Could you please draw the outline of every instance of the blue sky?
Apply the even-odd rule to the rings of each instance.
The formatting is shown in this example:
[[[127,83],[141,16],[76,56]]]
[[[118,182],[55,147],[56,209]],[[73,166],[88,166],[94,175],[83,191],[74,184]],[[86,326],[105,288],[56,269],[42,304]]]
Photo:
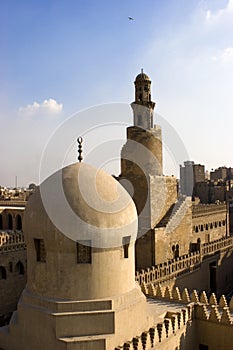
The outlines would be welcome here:
[[[233,0],[176,0],[164,1],[146,0],[142,1],[134,0],[119,1],[73,0],[64,1],[2,0],[0,4],[0,67],[1,85],[0,89],[1,149],[1,162],[0,185],[14,185],[14,179],[17,174],[19,185],[27,185],[31,182],[38,182],[40,162],[44,147],[54,130],[71,115],[80,110],[99,104],[116,102],[131,103],[134,98],[133,80],[142,67],[152,80],[152,95],[157,104],[156,112],[166,119],[177,132],[184,144],[191,159],[198,163],[205,164],[208,170],[222,165],[233,166],[231,151],[233,146]],[[121,116],[121,122],[132,124],[132,119],[129,115]],[[127,16],[132,16],[135,21],[129,21]]]

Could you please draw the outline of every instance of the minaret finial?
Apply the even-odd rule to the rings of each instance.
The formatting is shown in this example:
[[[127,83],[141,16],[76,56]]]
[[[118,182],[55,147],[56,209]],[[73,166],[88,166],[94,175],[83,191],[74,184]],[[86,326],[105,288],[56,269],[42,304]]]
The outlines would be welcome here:
[[[82,152],[82,144],[83,140],[81,136],[77,138],[78,146],[78,154],[79,152],[78,158],[77,158],[80,163],[81,163],[82,159],[83,161]]]

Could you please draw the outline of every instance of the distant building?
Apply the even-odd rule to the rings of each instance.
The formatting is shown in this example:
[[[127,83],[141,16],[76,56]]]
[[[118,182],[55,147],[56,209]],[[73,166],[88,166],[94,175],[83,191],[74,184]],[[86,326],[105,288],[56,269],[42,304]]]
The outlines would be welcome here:
[[[228,178],[229,170],[228,168],[224,166],[225,167],[218,167],[220,168],[216,169],[215,170],[210,172],[210,180],[212,181],[223,180],[223,181],[227,179]]]
[[[184,195],[191,196],[195,195],[196,189],[196,185],[200,183],[205,182],[205,166],[200,164],[196,164],[192,161],[184,161],[184,166],[180,165],[180,192]]]

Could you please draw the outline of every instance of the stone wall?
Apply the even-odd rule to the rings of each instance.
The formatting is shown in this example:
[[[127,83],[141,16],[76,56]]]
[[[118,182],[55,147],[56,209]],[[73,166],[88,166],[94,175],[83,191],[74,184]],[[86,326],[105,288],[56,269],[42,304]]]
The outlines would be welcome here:
[[[16,309],[17,303],[22,291],[25,286],[26,282],[26,246],[24,242],[24,237],[22,233],[5,232],[1,232],[0,235],[0,315],[5,315],[12,312]],[[3,316],[0,320],[0,325],[4,324]]]
[[[195,242],[199,241],[207,243],[216,239],[227,236],[229,234],[228,221],[228,217],[226,204],[219,204],[221,205],[213,204],[203,205],[193,206],[192,211],[192,227],[193,237],[191,242],[195,243]]]
[[[163,176],[150,176],[149,183],[149,192],[150,214],[150,227],[153,228],[156,226],[165,215],[171,207],[177,200],[177,181],[175,177]]]
[[[181,256],[188,253],[190,248],[190,242],[192,239],[192,231],[191,208],[187,207],[185,212],[183,212],[179,219],[173,227],[171,231],[166,228],[168,227],[154,228],[155,236],[155,258],[156,264],[162,263],[172,259],[178,256]]]
[[[181,311],[173,312],[169,312],[169,306],[168,304],[167,312],[162,318],[161,316],[161,321],[149,329],[142,333],[137,335],[133,338],[121,345],[115,348],[114,350],[150,350],[155,348],[161,350],[181,349],[185,349],[194,350],[193,344],[194,340],[194,330],[195,329],[191,330],[192,321],[193,317],[193,306],[184,304]]]
[[[224,295],[222,295],[218,302],[214,292],[208,299],[205,291],[198,293],[195,289],[190,294],[186,288],[181,292],[179,288],[163,288],[160,286],[155,287],[149,284],[148,288],[143,288],[144,293],[149,297],[153,298],[163,305],[167,305],[167,312],[156,325],[148,330],[119,346],[114,350],[149,350],[154,348],[163,350],[180,349],[187,349],[192,350],[200,348],[204,344],[208,349],[215,350],[228,350],[232,348],[233,338],[233,320],[231,314],[233,310],[233,298],[228,305]],[[169,309],[175,303],[180,304],[181,311],[175,312]]]
[[[18,208],[4,207],[2,210],[0,207],[0,230],[17,230],[21,231],[22,229],[22,224],[24,209],[24,207],[20,208]]]
[[[233,308],[233,297],[228,304],[224,294],[220,297],[218,302],[215,294],[211,293],[209,299],[204,291],[198,293],[195,289],[190,294],[186,288],[182,291],[177,287],[173,288],[158,286],[155,287],[151,284],[147,286],[143,285],[142,290],[148,296],[156,299],[167,305],[167,312],[162,322],[138,338],[140,344],[145,346],[136,347],[136,349],[150,349],[154,346],[159,349],[187,349],[191,350],[201,348],[201,345],[205,345],[208,349],[215,350],[228,350],[232,348],[233,338],[233,320],[232,316]],[[176,302],[184,304],[180,314],[169,312],[169,305]],[[123,349],[135,349],[132,345],[135,338],[121,347],[119,347],[114,350]],[[158,347],[153,341],[157,339],[159,333],[163,334],[167,337],[160,336]],[[149,343],[144,340],[143,344],[143,339],[147,339],[146,334],[148,333],[153,340]],[[186,325],[184,334],[179,333],[180,328]],[[170,325],[173,330],[169,333]],[[176,330],[176,320],[178,326]],[[154,335],[151,337],[151,332]]]

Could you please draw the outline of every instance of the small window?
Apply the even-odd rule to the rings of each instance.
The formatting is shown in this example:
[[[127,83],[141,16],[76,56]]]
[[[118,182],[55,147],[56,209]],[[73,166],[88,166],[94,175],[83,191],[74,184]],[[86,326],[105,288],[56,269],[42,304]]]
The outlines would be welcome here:
[[[13,219],[11,214],[8,214],[7,218],[8,224],[8,229],[12,230],[13,228]]]
[[[34,243],[36,252],[36,260],[39,262],[46,262],[46,251],[44,241],[43,239],[34,239]]]
[[[6,271],[5,267],[1,266],[0,267],[0,279],[6,279],[7,277]]]
[[[24,267],[23,263],[19,261],[16,265],[16,272],[21,275],[24,275]]]
[[[92,260],[92,253],[91,244],[91,240],[79,240],[81,241],[77,242],[77,263],[80,264],[91,264]]]
[[[122,241],[124,253],[124,258],[128,258],[129,256],[129,248],[130,240],[131,236],[126,236],[122,238]]]
[[[22,230],[22,219],[20,215],[18,214],[16,217],[16,229],[18,230]]]

